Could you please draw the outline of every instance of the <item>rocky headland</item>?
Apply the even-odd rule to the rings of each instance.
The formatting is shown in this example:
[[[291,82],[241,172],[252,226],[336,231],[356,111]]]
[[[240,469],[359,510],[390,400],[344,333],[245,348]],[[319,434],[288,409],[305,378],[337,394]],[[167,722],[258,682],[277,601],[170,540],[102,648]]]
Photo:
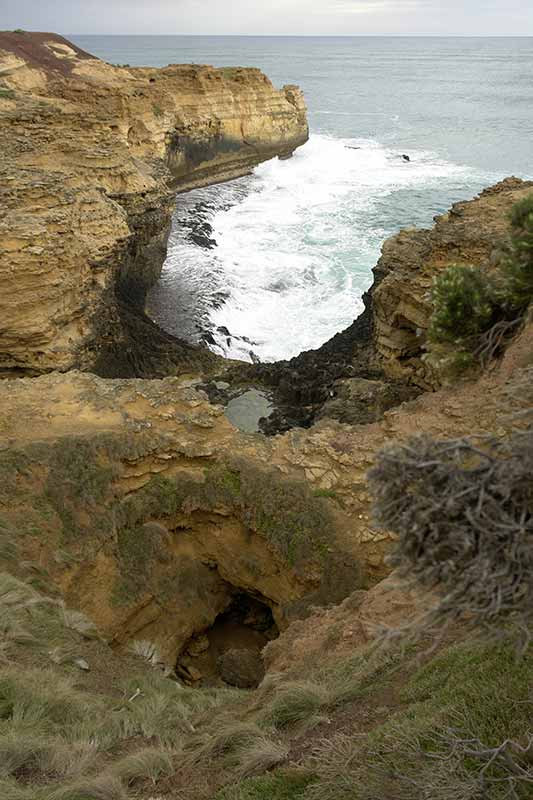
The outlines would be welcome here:
[[[499,704],[504,689],[520,715],[530,701],[531,657],[517,668],[514,649],[473,640],[461,620],[402,640],[397,633],[434,607],[437,585],[405,585],[391,569],[389,558],[401,536],[395,527],[377,523],[368,476],[388,445],[428,441],[505,442],[530,411],[533,358],[533,324],[524,305],[509,337],[497,339],[489,360],[452,379],[441,374],[428,354],[433,313],[432,284],[452,264],[468,264],[477,276],[492,276],[509,260],[510,210],[533,194],[533,183],[510,177],[437,218],[431,230],[406,229],[384,243],[362,316],[319,349],[273,365],[229,362],[161,331],[144,313],[144,300],[163,263],[174,196],[179,191],[245,174],[263,159],[287,156],[307,138],[305,103],[297,86],[277,91],[259,70],[188,65],[153,69],[110,66],[53,34],[0,33],[0,125],[3,146],[0,227],[0,569],[0,721],[11,729],[0,729],[0,794],[22,800],[123,800],[127,798],[193,800],[334,800],[482,796],[465,793],[459,742],[452,749],[456,789],[445,780],[424,794],[415,781],[424,764],[423,743],[449,734],[459,696],[472,719]],[[258,434],[239,430],[223,411],[228,398],[251,387],[271,392],[277,406]],[[461,521],[462,507],[454,494],[436,515]],[[459,466],[477,475],[483,448]],[[426,508],[412,531],[437,525]],[[493,489],[489,474],[480,495],[478,512]],[[511,493],[496,491],[500,504],[510,515]],[[436,476],[443,498],[449,476],[444,466]],[[526,485],[522,525],[530,525]],[[423,478],[435,462],[428,458],[419,471]],[[26,716],[38,706],[29,736]]]
[[[4,375],[32,375],[56,369],[84,368],[108,375],[160,374],[194,365],[208,367],[214,360],[207,351],[198,351],[158,330],[142,313],[146,291],[158,279],[164,259],[176,192],[241,176],[265,159],[289,155],[308,138],[304,98],[298,87],[286,86],[279,92],[258,69],[220,69],[199,65],[175,65],[160,69],[113,67],[54,34],[4,33],[0,35],[0,125],[2,133],[1,187],[2,191],[0,272],[3,288],[1,303],[0,370]]]

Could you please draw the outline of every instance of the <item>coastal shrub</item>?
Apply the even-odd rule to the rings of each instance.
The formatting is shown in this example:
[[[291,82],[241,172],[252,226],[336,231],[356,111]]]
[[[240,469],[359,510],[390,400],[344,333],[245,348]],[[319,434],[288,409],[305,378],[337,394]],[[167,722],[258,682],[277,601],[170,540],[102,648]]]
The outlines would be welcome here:
[[[426,436],[415,437],[402,444],[392,446],[382,450],[368,476],[374,499],[374,511],[377,522],[382,528],[396,532],[398,539],[390,564],[425,587],[438,590],[442,596],[436,613],[452,618],[462,615],[501,634],[503,621],[507,620],[519,622],[527,641],[533,617],[533,492],[531,478],[533,471],[533,428],[514,432],[505,440],[495,438],[446,440],[438,441]]]
[[[512,308],[520,310],[527,306],[533,299],[533,193],[532,193],[514,205],[510,214],[511,230],[509,250],[503,260],[501,294],[503,302]]]
[[[13,99],[17,96],[14,90],[3,87],[0,87],[0,98],[5,99]]]
[[[476,267],[452,264],[436,277],[433,284],[432,293],[433,311],[428,334],[430,342],[456,344],[468,341],[488,328],[494,316],[494,306],[490,284],[484,274]]]

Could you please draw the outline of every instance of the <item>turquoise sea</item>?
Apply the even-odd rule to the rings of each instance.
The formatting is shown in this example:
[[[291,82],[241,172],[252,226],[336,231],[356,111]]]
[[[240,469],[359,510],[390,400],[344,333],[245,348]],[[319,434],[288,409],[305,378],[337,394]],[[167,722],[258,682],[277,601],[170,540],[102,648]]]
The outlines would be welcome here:
[[[234,357],[249,358],[251,351],[262,360],[285,358],[319,345],[350,323],[361,309],[361,293],[368,287],[383,239],[404,226],[431,225],[433,216],[444,211],[454,200],[470,198],[486,186],[510,174],[533,179],[533,38],[285,37],[70,36],[79,46],[112,63],[159,66],[171,63],[209,63],[218,66],[259,66],[277,86],[295,82],[303,88],[309,106],[310,141],[289,161],[275,160],[259,166],[253,176],[179,196],[164,274],[149,298],[149,313],[170,331],[196,341],[210,330],[213,348]],[[211,226],[217,246],[209,251],[191,241],[186,234],[198,215]],[[409,164],[401,159],[403,152],[411,156]]]

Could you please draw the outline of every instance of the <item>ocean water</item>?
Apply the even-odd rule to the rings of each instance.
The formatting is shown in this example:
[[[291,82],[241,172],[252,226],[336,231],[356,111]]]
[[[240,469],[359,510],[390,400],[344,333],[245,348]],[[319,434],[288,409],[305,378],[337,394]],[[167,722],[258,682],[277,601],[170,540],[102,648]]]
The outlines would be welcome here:
[[[251,176],[179,196],[163,275],[148,299],[148,313],[167,330],[196,342],[204,338],[212,349],[232,357],[269,361],[289,357],[319,345],[351,323],[362,308],[361,295],[371,282],[371,273],[384,239],[405,226],[427,226],[455,200],[470,198],[484,187],[510,174],[533,179],[533,38],[284,37],[151,37],[71,36],[78,45],[113,63],[160,66],[169,63],[209,63],[218,66],[259,66],[277,86],[296,82],[304,90],[309,110],[310,140],[288,161],[273,160],[259,166]],[[191,237],[201,224],[212,245],[205,248]]]

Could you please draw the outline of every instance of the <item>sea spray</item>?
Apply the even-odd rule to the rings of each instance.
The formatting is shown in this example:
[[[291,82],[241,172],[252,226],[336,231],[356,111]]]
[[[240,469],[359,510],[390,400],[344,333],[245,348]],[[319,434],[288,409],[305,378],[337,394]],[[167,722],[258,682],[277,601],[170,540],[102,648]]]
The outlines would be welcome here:
[[[196,190],[178,199],[168,257],[160,283],[150,295],[148,308],[155,320],[170,332],[197,342],[202,339],[215,351],[232,358],[267,361],[289,358],[304,350],[316,348],[351,323],[362,309],[362,293],[368,288],[383,239],[406,224],[430,223],[433,214],[446,208],[465,181],[477,178],[471,169],[450,163],[429,152],[411,151],[409,163],[402,159],[403,150],[389,149],[372,140],[342,139],[316,134],[289,161],[272,160],[257,167],[253,175],[223,185]],[[200,225],[206,240],[194,235],[194,225]]]

